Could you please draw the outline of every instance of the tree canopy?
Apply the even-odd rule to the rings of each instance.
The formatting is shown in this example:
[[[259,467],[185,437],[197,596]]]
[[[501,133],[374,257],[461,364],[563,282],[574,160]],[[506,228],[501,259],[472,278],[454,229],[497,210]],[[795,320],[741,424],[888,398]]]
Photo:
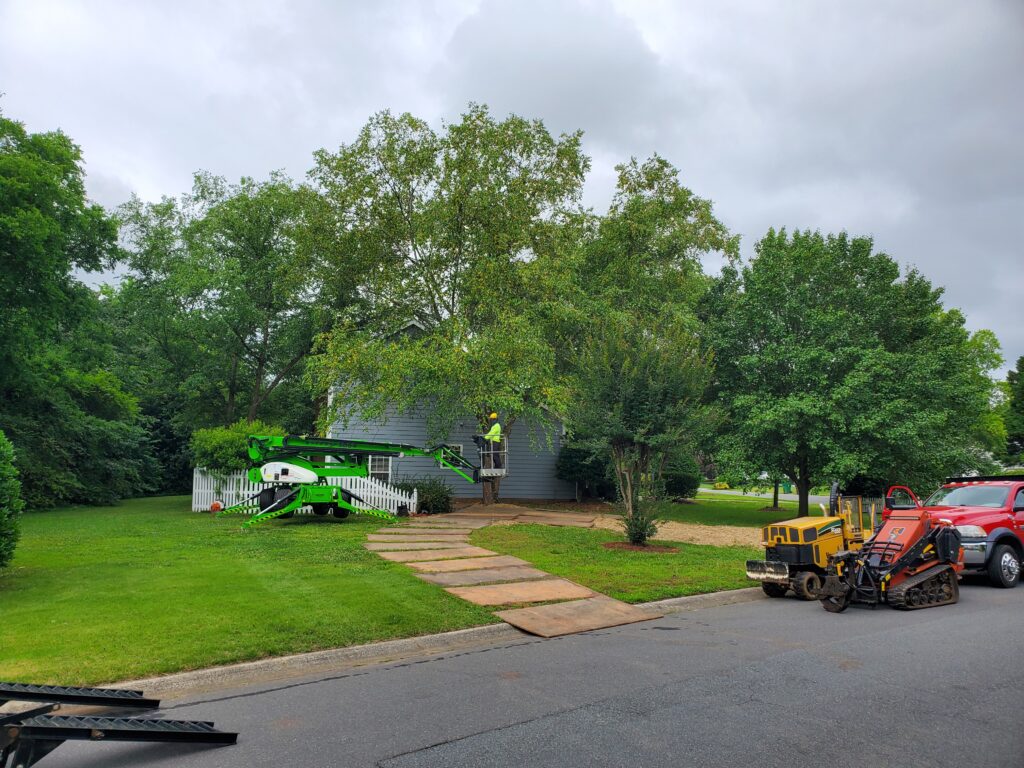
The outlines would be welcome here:
[[[990,332],[967,333],[961,313],[942,307],[941,293],[914,269],[905,272],[886,254],[873,252],[870,238],[772,230],[756,245],[756,258],[740,268],[727,267],[702,307],[717,360],[715,387],[719,401],[730,417],[724,431],[720,460],[754,473],[781,472],[799,488],[801,514],[807,514],[807,497],[811,486],[861,476],[885,482],[898,481],[925,487],[948,474],[966,472],[986,465],[985,450],[992,445],[991,425],[987,422],[994,385],[988,374],[999,364],[998,347]]]

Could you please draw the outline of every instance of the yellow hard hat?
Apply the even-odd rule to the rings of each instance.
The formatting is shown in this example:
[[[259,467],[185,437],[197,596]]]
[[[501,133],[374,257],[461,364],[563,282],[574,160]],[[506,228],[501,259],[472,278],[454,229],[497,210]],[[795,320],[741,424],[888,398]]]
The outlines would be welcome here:
[[[498,414],[496,412],[492,412],[489,417],[489,418],[493,420],[498,418]]]

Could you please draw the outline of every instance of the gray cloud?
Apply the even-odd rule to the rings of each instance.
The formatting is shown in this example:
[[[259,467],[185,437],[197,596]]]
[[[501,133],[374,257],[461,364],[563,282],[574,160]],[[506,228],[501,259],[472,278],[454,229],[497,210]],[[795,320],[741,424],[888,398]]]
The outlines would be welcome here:
[[[1019,83],[1024,70],[1024,5],[1014,0],[889,0],[841,4],[805,1],[702,0],[684,3],[615,0],[415,2],[177,3],[11,1],[0,6],[0,87],[3,111],[40,130],[61,126],[84,146],[91,193],[105,205],[117,204],[132,190],[146,197],[180,193],[199,167],[234,177],[282,168],[300,178],[310,166],[312,150],[350,140],[369,114],[383,108],[412,112],[435,122],[456,116],[469,99],[488,103],[495,112],[542,118],[555,131],[582,129],[595,166],[587,187],[587,202],[601,210],[609,199],[616,162],[657,151],[675,163],[693,190],[713,199],[722,218],[744,237],[745,253],[769,226],[808,227],[874,235],[878,247],[947,287],[947,302],[964,310],[971,326],[995,329],[1010,361],[1024,353],[1019,286],[1024,282],[1024,190],[1024,143],[1017,138],[1024,115]]]

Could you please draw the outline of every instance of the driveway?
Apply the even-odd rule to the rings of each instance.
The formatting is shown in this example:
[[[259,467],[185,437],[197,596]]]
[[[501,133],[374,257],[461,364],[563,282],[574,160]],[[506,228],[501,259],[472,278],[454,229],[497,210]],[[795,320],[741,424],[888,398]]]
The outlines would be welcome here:
[[[380,666],[342,670],[331,676],[215,695],[167,708],[167,717],[216,720],[219,727],[241,731],[238,746],[213,749],[114,744],[66,744],[40,765],[91,768],[118,766],[385,766],[389,768],[481,766],[777,766],[1016,766],[1024,760],[1020,699],[1024,678],[1019,659],[1024,591],[965,585],[959,605],[906,613],[852,608],[842,615],[827,614],[817,603],[767,600],[677,614],[651,622],[549,640],[524,637],[521,642]]]

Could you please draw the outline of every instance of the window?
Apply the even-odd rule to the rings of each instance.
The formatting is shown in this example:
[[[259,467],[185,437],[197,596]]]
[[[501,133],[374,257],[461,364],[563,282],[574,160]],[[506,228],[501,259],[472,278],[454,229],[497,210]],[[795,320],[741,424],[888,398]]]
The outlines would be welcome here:
[[[391,457],[381,456],[371,456],[369,459],[368,469],[370,478],[385,483],[390,483],[391,477]]]
[[[1014,511],[1024,510],[1024,488],[1021,488],[1018,492],[1015,499],[1014,504]]]
[[[1004,507],[1008,499],[1010,489],[1006,486],[986,485],[958,485],[943,487],[936,491],[926,502],[926,506],[961,507],[979,507],[1000,508]]]

